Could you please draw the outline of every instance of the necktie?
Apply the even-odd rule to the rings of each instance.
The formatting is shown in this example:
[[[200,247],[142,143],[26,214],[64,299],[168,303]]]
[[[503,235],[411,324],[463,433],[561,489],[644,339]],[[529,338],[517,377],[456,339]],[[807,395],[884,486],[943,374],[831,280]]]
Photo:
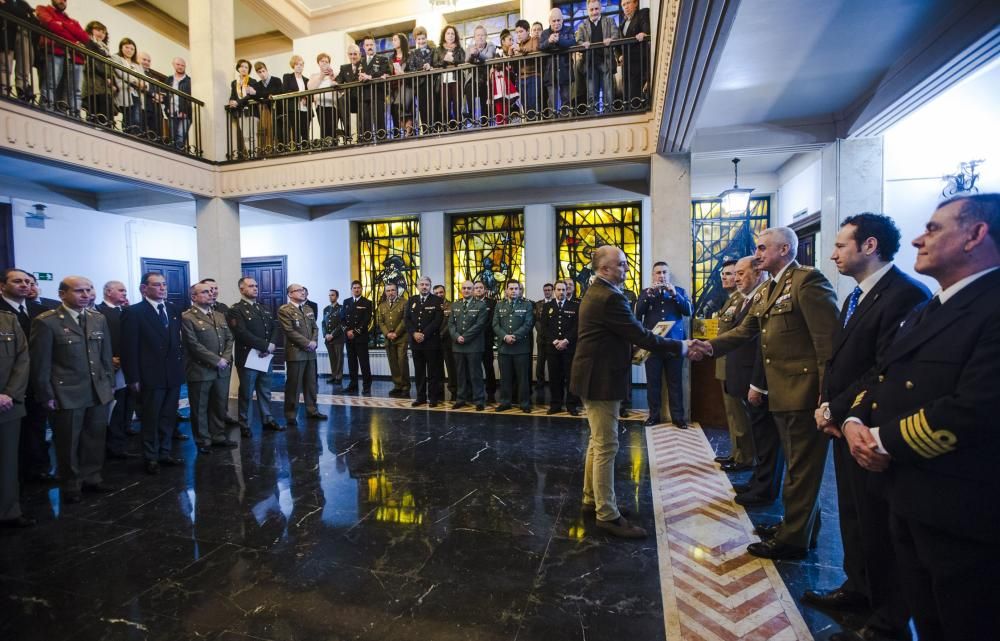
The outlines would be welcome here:
[[[169,321],[163,303],[159,303],[157,307],[160,321],[164,328],[169,328]]]
[[[850,295],[846,312],[844,316],[843,325],[845,328],[855,311],[862,292],[860,286],[856,286]]]
[[[426,297],[425,296],[421,296],[421,304],[425,303],[426,299]]]
[[[915,327],[925,320],[932,313],[936,310],[941,307],[941,302],[939,296],[934,296],[916,316],[911,327]]]
[[[20,304],[18,308],[18,312],[17,315],[19,319],[22,323],[29,321],[24,305]]]
[[[772,278],[769,283],[768,286],[768,298],[770,298],[777,284],[775,280]]]
[[[77,319],[82,331],[86,336],[86,316],[84,311],[81,311]]]

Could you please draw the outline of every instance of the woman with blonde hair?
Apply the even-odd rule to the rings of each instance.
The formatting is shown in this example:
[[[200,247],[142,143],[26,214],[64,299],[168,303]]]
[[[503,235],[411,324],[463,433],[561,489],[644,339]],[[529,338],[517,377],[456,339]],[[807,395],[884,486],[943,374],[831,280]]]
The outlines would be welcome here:
[[[312,116],[310,102],[307,97],[300,97],[291,105],[286,103],[284,107],[287,113],[288,141],[290,145],[296,145],[300,146],[309,140],[309,124]],[[308,87],[308,79],[303,76],[304,60],[300,55],[292,55],[289,62],[292,72],[283,74],[282,83],[284,93],[294,93],[306,91]]]

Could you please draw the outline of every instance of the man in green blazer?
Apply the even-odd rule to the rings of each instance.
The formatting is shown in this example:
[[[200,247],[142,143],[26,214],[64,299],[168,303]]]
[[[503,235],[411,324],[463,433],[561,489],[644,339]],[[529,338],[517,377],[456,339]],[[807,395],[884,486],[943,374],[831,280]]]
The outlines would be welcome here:
[[[462,300],[452,305],[452,312],[449,318],[449,331],[456,363],[458,382],[457,402],[453,405],[453,409],[459,409],[474,401],[477,412],[485,408],[485,396],[483,358],[486,330],[490,320],[489,308],[485,301],[477,298],[473,295],[474,285],[471,281],[464,281],[461,287]]]

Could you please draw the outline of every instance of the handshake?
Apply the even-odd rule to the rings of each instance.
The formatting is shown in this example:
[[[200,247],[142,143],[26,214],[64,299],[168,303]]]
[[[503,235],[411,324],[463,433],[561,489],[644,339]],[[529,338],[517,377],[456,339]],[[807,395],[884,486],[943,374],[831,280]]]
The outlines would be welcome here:
[[[713,348],[710,342],[697,339],[692,339],[687,342],[687,357],[693,361],[700,361],[706,358],[711,358],[713,355]]]

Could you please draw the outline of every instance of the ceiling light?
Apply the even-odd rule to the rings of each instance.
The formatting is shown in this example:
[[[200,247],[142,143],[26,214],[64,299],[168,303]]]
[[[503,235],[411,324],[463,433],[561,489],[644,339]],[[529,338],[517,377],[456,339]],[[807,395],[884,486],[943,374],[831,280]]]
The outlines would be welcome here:
[[[738,163],[741,161],[737,158],[733,158],[732,162],[734,166],[734,187],[726,190],[719,194],[722,210],[728,216],[736,216],[745,214],[749,206],[751,192],[755,190],[752,188],[740,188],[738,185]]]

